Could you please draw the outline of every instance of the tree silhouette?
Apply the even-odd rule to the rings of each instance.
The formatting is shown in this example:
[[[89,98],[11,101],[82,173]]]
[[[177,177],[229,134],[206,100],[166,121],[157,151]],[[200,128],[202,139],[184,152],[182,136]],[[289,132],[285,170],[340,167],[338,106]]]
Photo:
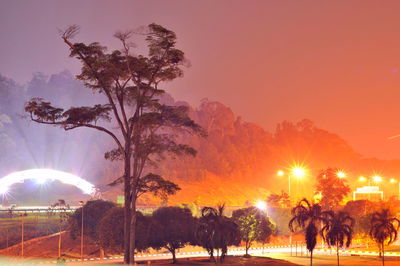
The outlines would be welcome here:
[[[216,248],[218,253],[220,248],[221,250],[220,262],[224,262],[223,261],[227,253],[228,247],[230,245],[240,245],[240,233],[238,225],[231,219],[227,217],[222,213],[224,213],[225,205],[221,205],[216,208],[210,207],[204,207],[201,212],[202,214],[198,222],[198,225],[196,231],[196,244],[201,246],[207,250],[210,256],[210,260],[215,261],[214,252]]]
[[[336,246],[337,252],[337,263],[339,266],[339,248],[342,248],[344,246],[349,247],[352,241],[353,233],[354,219],[346,212],[340,211],[337,213],[330,211],[326,213],[327,220],[328,218],[328,223],[321,229],[321,233],[324,240],[329,246]]]
[[[165,182],[163,178],[148,172],[147,165],[154,163],[166,153],[170,153],[178,155],[186,154],[195,155],[195,150],[188,146],[176,142],[178,131],[203,134],[202,128],[188,117],[188,106],[169,106],[160,102],[160,98],[166,92],[159,87],[164,82],[171,81],[183,75],[182,66],[185,62],[184,53],[175,47],[176,43],[176,37],[175,33],[157,24],[150,24],[141,35],[145,37],[148,50],[147,55],[132,55],[131,50],[130,39],[134,32],[116,33],[115,37],[121,41],[123,49],[107,52],[107,48],[96,42],[88,44],[82,43],[74,43],[70,40],[78,33],[79,27],[75,25],[67,28],[62,34],[62,38],[70,50],[70,56],[79,60],[82,66],[81,72],[77,77],[88,88],[104,97],[104,101],[93,106],[72,107],[67,110],[54,106],[50,103],[40,98],[33,98],[25,105],[25,110],[33,121],[44,124],[58,126],[66,130],[72,130],[78,128],[91,128],[102,132],[108,135],[114,140],[116,148],[106,153],[105,158],[112,160],[123,160],[124,174],[111,184],[123,183],[125,200],[124,229],[124,263],[134,263],[136,215],[136,202],[139,195],[144,192],[150,192],[160,196],[159,189],[167,189],[162,195],[175,193],[178,187]],[[112,124],[105,125],[112,120]]]
[[[396,218],[391,216],[389,209],[382,209],[384,210],[373,212],[371,219],[371,226],[370,235],[373,240],[378,244],[382,252],[382,265],[384,265],[384,250],[385,240],[388,246],[389,245],[394,242],[397,238],[397,232],[400,226],[400,220]],[[397,226],[394,224],[397,223]]]
[[[328,221],[326,217],[327,213],[322,211],[321,205],[317,204],[311,204],[308,200],[304,198],[292,209],[292,218],[289,222],[289,228],[293,233],[298,229],[305,229],[305,233],[306,247],[311,252],[310,261],[310,265],[312,265],[313,251],[316,245],[317,241],[318,229],[316,224],[320,222],[326,225]]]
[[[153,227],[152,234],[156,235],[155,240],[153,244],[155,248],[160,247],[164,247],[172,253],[173,259],[173,264],[177,263],[176,256],[176,250],[182,248],[192,241],[194,234],[193,230],[194,226],[194,219],[190,210],[186,208],[174,207],[161,207],[154,212],[151,217],[154,222],[158,223],[157,229]]]

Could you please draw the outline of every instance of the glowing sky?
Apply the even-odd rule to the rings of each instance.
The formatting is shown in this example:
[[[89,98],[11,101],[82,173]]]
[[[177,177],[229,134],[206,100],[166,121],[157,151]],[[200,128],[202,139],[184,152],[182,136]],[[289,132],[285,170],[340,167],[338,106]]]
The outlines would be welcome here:
[[[285,119],[294,121],[304,118],[312,119],[320,127],[339,134],[363,155],[384,158],[400,158],[400,138],[389,140],[390,136],[400,134],[400,34],[399,1],[263,1],[67,1],[11,1],[1,0],[0,5],[0,73],[23,83],[29,80],[33,72],[40,71],[50,74],[68,69],[76,74],[79,64],[67,57],[68,51],[60,39],[56,30],[72,23],[83,26],[78,39],[84,41],[99,41],[118,48],[111,35],[118,29],[124,30],[155,22],[174,30],[178,36],[178,44],[186,53],[192,65],[185,73],[185,77],[169,85],[174,96],[196,105],[205,97],[223,102],[246,120],[258,123],[268,130],[272,130],[277,123]]]

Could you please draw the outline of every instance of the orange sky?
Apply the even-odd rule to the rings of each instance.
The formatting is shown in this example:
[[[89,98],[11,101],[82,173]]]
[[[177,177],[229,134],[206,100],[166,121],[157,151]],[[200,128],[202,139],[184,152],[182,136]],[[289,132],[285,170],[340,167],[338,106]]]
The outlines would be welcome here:
[[[59,38],[57,29],[70,24],[78,24],[83,27],[79,39],[85,41],[103,41],[108,45],[118,45],[111,37],[116,30],[133,28],[155,22],[170,28],[177,33],[179,46],[185,51],[192,65],[185,73],[185,77],[168,85],[174,96],[196,105],[205,97],[223,102],[246,120],[258,123],[268,130],[274,129],[276,123],[285,120],[311,119],[320,127],[339,134],[363,155],[384,158],[400,158],[400,139],[387,140],[389,136],[400,134],[400,33],[399,1],[269,1],[109,1],[0,1],[0,30],[1,34],[0,55],[0,73],[25,83],[34,71],[42,71],[48,74],[68,69],[75,73],[79,70],[76,61],[67,57],[68,51]]]

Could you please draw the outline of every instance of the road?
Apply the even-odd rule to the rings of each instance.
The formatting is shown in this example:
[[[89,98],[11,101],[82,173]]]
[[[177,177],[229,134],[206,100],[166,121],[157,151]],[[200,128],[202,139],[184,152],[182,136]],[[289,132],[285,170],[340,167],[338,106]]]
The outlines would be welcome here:
[[[304,247],[297,247],[297,253],[295,247],[290,248],[289,246],[271,246],[263,248],[259,247],[249,249],[250,255],[264,256],[273,258],[286,260],[301,265],[309,265],[309,257]],[[341,265],[358,265],[363,266],[380,264],[380,261],[376,252],[355,250],[351,251],[341,251]],[[336,253],[328,249],[320,249],[322,248],[314,250],[314,265],[336,265]],[[122,257],[112,257],[103,259],[97,258],[85,259],[84,261],[78,260],[67,260],[66,265],[75,265],[108,264],[117,264],[122,262]],[[172,259],[172,255],[169,253],[157,253],[159,254],[139,255],[135,257],[138,262],[145,261]],[[56,264],[56,261],[48,261],[28,260],[22,261],[17,258],[12,261],[0,261],[1,265],[13,265],[25,263],[28,265]],[[183,252],[177,253],[177,259],[191,258],[208,257],[208,253],[204,251],[194,251],[190,252]],[[400,252],[388,252],[387,255],[386,265],[400,265]],[[228,252],[229,255],[243,255],[245,251],[244,248],[230,248]]]

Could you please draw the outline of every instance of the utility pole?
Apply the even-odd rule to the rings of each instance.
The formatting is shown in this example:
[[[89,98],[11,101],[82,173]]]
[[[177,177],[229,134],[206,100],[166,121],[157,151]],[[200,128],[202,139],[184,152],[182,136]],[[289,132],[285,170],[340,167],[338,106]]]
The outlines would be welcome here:
[[[81,260],[83,260],[83,249],[84,245],[83,247],[84,230],[84,203],[85,202],[81,201],[79,202],[82,207],[80,208],[82,209],[81,216]]]
[[[24,224],[23,217],[21,214],[21,232],[22,230],[21,239],[21,256],[24,257]]]

